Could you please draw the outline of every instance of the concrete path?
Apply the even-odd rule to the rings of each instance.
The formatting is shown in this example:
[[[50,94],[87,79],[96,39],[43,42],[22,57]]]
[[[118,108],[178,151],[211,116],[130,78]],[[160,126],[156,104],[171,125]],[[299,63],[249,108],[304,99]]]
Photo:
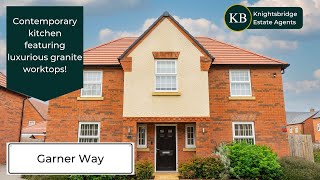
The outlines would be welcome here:
[[[6,172],[6,165],[0,165],[0,180],[21,180],[23,179],[19,176],[21,175],[7,175]]]
[[[156,172],[158,173],[154,173],[155,179],[156,180],[179,180],[179,173],[174,172],[170,173],[164,172]]]

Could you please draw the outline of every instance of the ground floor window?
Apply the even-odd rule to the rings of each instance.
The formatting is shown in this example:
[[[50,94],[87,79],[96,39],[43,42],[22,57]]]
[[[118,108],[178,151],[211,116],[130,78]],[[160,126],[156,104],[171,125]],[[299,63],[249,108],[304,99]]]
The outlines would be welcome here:
[[[233,140],[237,142],[242,142],[244,141],[251,144],[255,144],[255,140],[254,123],[252,122],[233,122]]]
[[[317,125],[317,130],[320,131],[320,123],[318,124]]]
[[[296,133],[300,132],[298,131],[298,127],[295,127],[295,133]]]
[[[79,125],[79,133],[78,137],[79,137],[78,141],[81,143],[92,143],[99,142],[100,132],[100,123],[98,122],[80,122]]]
[[[139,126],[138,124],[137,140],[137,147],[140,148],[147,148],[147,125],[145,124],[140,124]]]
[[[291,126],[290,129],[290,133],[293,133],[293,130]]]
[[[185,144],[186,148],[194,148],[196,147],[195,142],[195,125],[193,124],[187,124],[185,127],[185,132],[186,146]]]

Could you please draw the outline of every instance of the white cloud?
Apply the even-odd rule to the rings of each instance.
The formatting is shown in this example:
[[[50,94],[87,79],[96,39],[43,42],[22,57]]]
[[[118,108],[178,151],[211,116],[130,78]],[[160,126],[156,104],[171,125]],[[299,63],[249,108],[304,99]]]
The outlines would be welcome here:
[[[211,21],[207,19],[203,18],[194,19],[190,18],[181,18],[177,16],[173,17],[187,30],[194,36],[206,36],[215,38],[222,41],[241,46],[241,47],[260,52],[272,49],[292,50],[298,48],[298,42],[296,41],[285,40],[275,39],[271,39],[265,36],[261,35],[252,35],[248,33],[237,33],[229,31],[226,31]],[[143,24],[137,31],[113,31],[112,29],[108,28],[101,29],[99,33],[99,40],[103,42],[104,41],[108,41],[116,38],[128,36],[139,36],[157,19],[153,18],[147,18]]]
[[[110,14],[110,13],[118,11],[122,9],[130,9],[139,7],[145,0],[103,0],[105,1],[99,0],[45,0],[47,1],[41,0],[1,0],[0,5],[0,16],[1,16],[5,15],[6,11],[6,6],[41,6],[45,5],[52,6],[85,6],[84,11],[89,13],[92,14]]]
[[[320,89],[320,80],[302,80],[304,81],[287,82],[284,83],[284,88],[285,92],[293,92],[297,94],[299,94],[303,92],[319,91]]]
[[[320,69],[318,69],[314,71],[314,77],[320,80]]]
[[[320,0],[306,0],[308,1],[300,0],[260,0],[252,4],[248,3],[248,0],[243,0],[241,4],[245,4],[247,6],[268,7],[272,6],[275,7],[301,7],[303,10],[303,28],[299,30],[287,30],[290,32],[294,34],[304,34],[317,31],[320,30],[320,24],[318,23],[320,20]]]

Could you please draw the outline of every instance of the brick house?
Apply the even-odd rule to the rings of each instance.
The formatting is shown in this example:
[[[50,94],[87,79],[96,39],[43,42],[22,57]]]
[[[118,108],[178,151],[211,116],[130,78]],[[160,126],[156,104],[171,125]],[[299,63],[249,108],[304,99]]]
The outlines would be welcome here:
[[[24,109],[23,124],[22,128],[23,127],[21,135],[22,139],[22,141],[28,141],[28,138],[43,140],[45,139],[46,131],[46,124],[48,109],[48,104],[42,102],[33,98],[29,98],[25,103]]]
[[[27,96],[17,93],[6,88],[6,79],[5,75],[0,72],[0,153],[0,164],[6,163],[6,142],[20,142],[20,135],[22,127],[23,109]]]
[[[148,159],[154,163],[155,171],[176,171],[179,164],[195,156],[205,156],[210,154],[221,142],[246,141],[251,143],[269,145],[280,157],[288,155],[288,143],[287,138],[282,79],[283,70],[290,64],[248,51],[207,37],[193,37],[169,14],[165,12],[139,38],[127,37],[114,40],[90,49],[84,52],[84,88],[50,100],[46,142],[136,142],[135,155],[137,160]]]
[[[288,134],[310,134],[313,142],[320,143],[320,120],[319,115],[320,117],[320,111],[314,111],[314,109],[311,109],[310,112],[287,112],[286,114],[287,128]]]

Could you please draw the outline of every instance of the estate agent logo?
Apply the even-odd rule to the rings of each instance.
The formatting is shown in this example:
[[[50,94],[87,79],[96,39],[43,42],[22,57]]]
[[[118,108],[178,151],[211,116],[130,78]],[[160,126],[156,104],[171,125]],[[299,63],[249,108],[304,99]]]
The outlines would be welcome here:
[[[246,6],[240,5],[234,5],[230,7],[229,7],[226,12],[225,15],[225,22],[228,28],[229,27],[231,30],[236,31],[242,31],[246,29],[250,26],[252,19],[252,15],[250,11]]]
[[[303,25],[303,12],[302,8],[298,7],[247,7],[243,5],[234,5],[229,7],[225,13],[225,23],[227,27],[234,31],[242,31],[246,29],[301,29]]]

